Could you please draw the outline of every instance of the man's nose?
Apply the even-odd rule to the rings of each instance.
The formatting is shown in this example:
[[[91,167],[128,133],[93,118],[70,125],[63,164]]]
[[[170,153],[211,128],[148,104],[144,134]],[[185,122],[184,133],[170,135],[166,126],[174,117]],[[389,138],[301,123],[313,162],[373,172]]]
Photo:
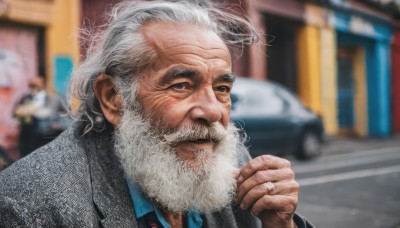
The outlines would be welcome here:
[[[221,104],[217,99],[213,90],[200,94],[197,98],[197,100],[192,108],[190,112],[190,116],[192,120],[199,122],[205,123],[209,123],[209,124],[220,121],[222,117],[222,109]]]

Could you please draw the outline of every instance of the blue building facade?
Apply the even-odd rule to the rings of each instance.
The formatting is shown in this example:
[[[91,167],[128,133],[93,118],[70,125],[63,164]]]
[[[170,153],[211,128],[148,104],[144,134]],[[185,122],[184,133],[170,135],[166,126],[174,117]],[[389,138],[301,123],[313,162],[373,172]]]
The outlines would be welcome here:
[[[368,136],[386,137],[391,134],[391,102],[390,91],[391,71],[390,58],[391,42],[393,31],[391,22],[387,20],[369,15],[349,7],[345,4],[331,4],[334,11],[332,18],[332,24],[336,30],[337,38],[337,45],[349,48],[362,47],[365,51],[365,69],[366,89]],[[341,69],[338,69],[338,73],[341,73]],[[338,91],[340,94],[340,87]]]

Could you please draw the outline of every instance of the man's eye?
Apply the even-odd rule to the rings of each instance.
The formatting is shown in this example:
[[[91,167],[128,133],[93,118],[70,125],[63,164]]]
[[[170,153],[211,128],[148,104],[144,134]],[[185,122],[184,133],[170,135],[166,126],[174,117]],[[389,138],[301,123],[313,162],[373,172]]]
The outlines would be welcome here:
[[[172,88],[178,90],[183,90],[188,89],[189,86],[185,83],[179,83],[172,85]]]
[[[217,89],[219,92],[228,93],[230,92],[230,87],[226,86],[221,86],[217,87]]]

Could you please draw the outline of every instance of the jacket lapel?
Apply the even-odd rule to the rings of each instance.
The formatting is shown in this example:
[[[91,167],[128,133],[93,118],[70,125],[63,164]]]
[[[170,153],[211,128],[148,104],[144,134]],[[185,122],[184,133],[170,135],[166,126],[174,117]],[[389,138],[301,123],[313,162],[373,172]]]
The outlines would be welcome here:
[[[93,197],[93,201],[98,212],[103,227],[138,227],[126,182],[124,177],[124,173],[118,160],[114,153],[113,146],[113,130],[108,128],[102,132],[91,132],[85,135],[85,143],[90,169]]]

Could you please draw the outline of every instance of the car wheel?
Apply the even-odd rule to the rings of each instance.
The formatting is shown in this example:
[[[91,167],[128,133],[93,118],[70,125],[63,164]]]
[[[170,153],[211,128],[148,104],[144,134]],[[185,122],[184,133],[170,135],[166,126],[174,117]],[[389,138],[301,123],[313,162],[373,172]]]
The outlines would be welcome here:
[[[298,148],[294,155],[297,159],[304,160],[315,158],[321,155],[322,152],[321,143],[320,137],[318,135],[315,131],[306,130],[302,135]]]

